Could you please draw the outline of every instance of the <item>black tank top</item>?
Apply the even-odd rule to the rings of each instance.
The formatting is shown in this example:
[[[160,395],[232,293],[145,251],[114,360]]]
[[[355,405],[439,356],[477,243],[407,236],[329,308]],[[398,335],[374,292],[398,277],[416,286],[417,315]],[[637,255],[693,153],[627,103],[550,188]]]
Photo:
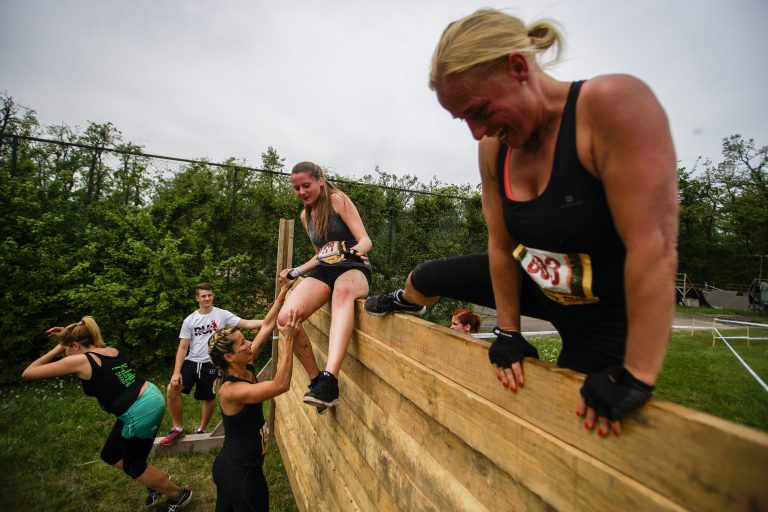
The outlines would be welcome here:
[[[516,201],[507,196],[506,187],[508,177],[505,171],[509,151],[506,145],[500,146],[497,164],[497,175],[507,230],[518,245],[514,252],[523,269],[534,281],[548,298],[564,306],[613,302],[624,302],[624,283],[623,272],[626,251],[613,223],[602,183],[585,169],[579,160],[576,147],[576,105],[582,82],[573,82],[570,88],[558,134],[550,180],[542,194],[528,201]]]
[[[355,246],[358,242],[340,216],[336,211],[332,210],[329,219],[328,233],[326,237],[321,237],[317,234],[315,225],[310,215],[310,217],[307,223],[307,229],[310,239],[315,246],[321,248],[327,243],[331,241],[345,241],[347,249]],[[358,267],[367,266],[359,262],[348,260],[343,261],[333,264],[333,266]],[[319,265],[326,265],[328,264],[320,260]]]
[[[82,380],[82,385],[85,395],[97,398],[99,404],[102,409],[117,416],[122,415],[136,400],[146,380],[137,376],[135,371],[130,367],[125,359],[119,355],[112,357],[97,353],[85,352],[85,356],[91,365],[92,375],[90,380]],[[101,362],[100,366],[93,358],[98,357]]]
[[[222,411],[222,419],[225,431],[225,437],[222,452],[231,462],[240,466],[250,467],[262,466],[266,441],[263,428],[265,424],[261,402],[257,404],[247,404],[236,414],[231,416],[225,415]],[[222,382],[244,382],[253,384],[247,380],[227,375]],[[249,365],[248,369],[253,373],[253,366]]]

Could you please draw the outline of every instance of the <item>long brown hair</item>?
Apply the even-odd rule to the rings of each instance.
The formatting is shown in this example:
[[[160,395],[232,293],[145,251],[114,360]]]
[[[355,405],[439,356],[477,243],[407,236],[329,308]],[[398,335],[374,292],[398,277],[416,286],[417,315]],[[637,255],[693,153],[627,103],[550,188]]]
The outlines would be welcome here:
[[[346,195],[331,184],[325,175],[321,167],[313,162],[306,161],[296,164],[293,168],[291,174],[306,173],[313,179],[317,181],[323,178],[324,182],[320,189],[320,194],[316,203],[315,202],[316,213],[314,221],[315,232],[320,239],[325,239],[328,234],[330,222],[330,215],[334,211],[331,200],[331,194],[340,194],[344,199],[348,199]],[[306,204],[304,208],[307,222],[311,221],[312,206]]]

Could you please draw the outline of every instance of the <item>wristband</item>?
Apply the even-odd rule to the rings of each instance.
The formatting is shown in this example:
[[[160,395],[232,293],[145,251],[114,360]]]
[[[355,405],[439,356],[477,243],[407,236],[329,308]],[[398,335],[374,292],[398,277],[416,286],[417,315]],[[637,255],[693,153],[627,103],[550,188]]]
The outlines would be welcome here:
[[[295,267],[290,271],[288,272],[287,277],[288,279],[293,280],[303,275],[303,272],[300,267]]]
[[[515,363],[522,362],[525,357],[539,358],[538,351],[534,346],[527,342],[520,332],[503,330],[498,327],[493,328],[493,332],[497,337],[496,341],[492,344],[489,350],[489,358],[491,363],[503,368],[508,368]]]

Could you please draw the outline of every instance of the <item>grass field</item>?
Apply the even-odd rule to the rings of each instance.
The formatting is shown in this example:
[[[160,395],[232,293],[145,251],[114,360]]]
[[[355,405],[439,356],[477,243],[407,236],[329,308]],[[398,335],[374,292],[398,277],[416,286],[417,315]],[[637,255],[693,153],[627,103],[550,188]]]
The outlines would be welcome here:
[[[147,510],[143,505],[146,494],[145,488],[132,481],[123,473],[103,463],[99,458],[100,451],[115,418],[102,411],[95,400],[84,396],[79,381],[72,376],[44,381],[33,382],[0,389],[0,481],[3,491],[0,495],[0,512],[20,511],[132,511]],[[193,489],[193,502],[183,510],[211,512],[215,507],[216,492],[211,475],[211,469],[216,453],[150,458],[150,463],[165,471],[178,484]],[[270,511],[297,511],[277,446],[273,442],[265,460],[264,470],[270,489]],[[185,396],[185,426],[188,432],[197,428],[200,415],[200,402]],[[170,428],[170,418],[167,411],[160,429],[163,434]],[[163,391],[168,380],[168,375],[153,380]],[[211,423],[211,428],[220,421],[218,407]]]
[[[713,348],[711,331],[681,331],[673,333],[662,371],[658,379],[655,396],[703,412],[768,432],[768,393],[738,360],[722,341],[717,340]],[[742,358],[763,381],[768,381],[768,341],[754,341],[749,344],[744,340],[728,340],[730,344]],[[561,346],[559,338],[550,336],[529,339],[538,349],[542,360],[555,363]],[[745,335],[747,331],[740,329],[727,329],[725,337]],[[751,330],[751,336],[768,337],[768,328],[761,333]]]
[[[142,511],[145,489],[99,460],[100,449],[114,419],[100,410],[95,400],[84,396],[76,379],[68,377],[0,388],[0,482],[3,490],[0,494],[0,511]],[[721,340],[713,348],[711,332],[674,332],[655,396],[768,432],[768,394],[744,368]],[[214,509],[215,489],[210,472],[215,453],[156,458],[150,461],[171,475],[174,481],[195,491],[193,501],[185,511],[210,511]],[[274,444],[269,450],[264,469],[270,487],[271,511],[297,510],[277,448]],[[768,380],[768,341],[752,342],[748,347],[745,341],[736,340],[729,342],[763,380]],[[542,359],[554,362],[561,346],[558,337],[530,339],[539,349]],[[195,428],[199,419],[199,403],[185,396],[185,425],[188,431]],[[164,390],[168,374],[152,379]],[[160,430],[163,434],[170,426],[170,419],[167,413]],[[218,410],[214,415],[212,426],[218,423],[220,416]],[[728,335],[738,335],[742,331],[730,330]]]

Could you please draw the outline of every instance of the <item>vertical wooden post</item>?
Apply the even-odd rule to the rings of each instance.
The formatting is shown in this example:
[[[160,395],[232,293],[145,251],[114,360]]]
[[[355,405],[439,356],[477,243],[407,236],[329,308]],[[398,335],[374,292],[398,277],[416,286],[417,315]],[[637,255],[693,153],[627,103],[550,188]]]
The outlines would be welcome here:
[[[279,290],[279,281],[278,276],[280,271],[292,265],[294,234],[294,219],[280,219],[278,244],[275,279],[275,289],[274,296],[277,297]],[[270,377],[274,378],[278,356],[278,343],[273,340],[272,347]],[[270,400],[269,417],[269,431],[274,432],[275,400]],[[276,326],[273,332],[273,338],[280,334]]]

